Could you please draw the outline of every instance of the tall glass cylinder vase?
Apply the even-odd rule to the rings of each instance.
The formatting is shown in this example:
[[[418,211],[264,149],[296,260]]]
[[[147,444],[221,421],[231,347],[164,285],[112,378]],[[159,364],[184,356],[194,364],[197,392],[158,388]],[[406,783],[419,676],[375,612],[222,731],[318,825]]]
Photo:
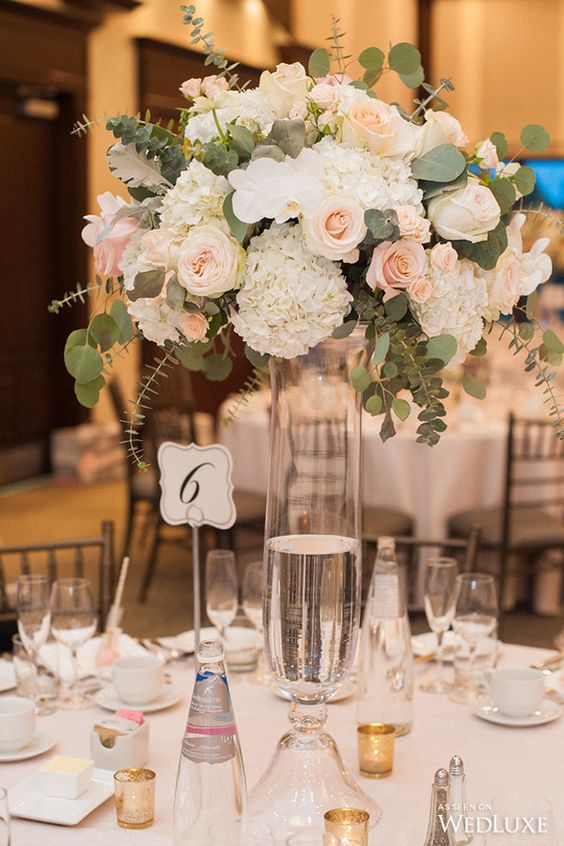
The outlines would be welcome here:
[[[272,830],[275,843],[285,843],[290,835],[322,833],[324,812],[335,807],[356,807],[369,811],[373,825],[381,818],[379,809],[360,789],[346,769],[333,739],[323,729],[327,713],[325,704],[351,672],[359,630],[361,575],[360,494],[361,400],[350,384],[350,371],[361,362],[364,354],[364,331],[360,327],[346,339],[324,341],[307,354],[292,360],[272,360],[270,365],[272,397],[271,448],[265,541],[265,586],[264,627],[267,656],[275,682],[290,700],[290,731],[282,737],[268,769],[254,789],[250,799],[251,820],[257,831]]]

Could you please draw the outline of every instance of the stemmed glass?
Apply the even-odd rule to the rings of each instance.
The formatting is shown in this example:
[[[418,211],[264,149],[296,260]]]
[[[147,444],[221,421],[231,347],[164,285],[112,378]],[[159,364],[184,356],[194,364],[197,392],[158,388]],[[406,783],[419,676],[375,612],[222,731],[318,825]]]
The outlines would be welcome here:
[[[271,677],[266,667],[264,652],[263,617],[264,585],[264,566],[262,560],[248,564],[245,570],[243,581],[243,610],[248,619],[257,630],[260,639],[259,648],[259,660],[256,675],[256,681],[270,685]]]
[[[77,690],[78,674],[77,655],[78,649],[92,637],[96,630],[97,618],[93,595],[89,581],[83,578],[66,578],[54,581],[51,593],[51,606],[52,632],[55,639],[69,649],[71,658],[71,675],[66,694],[61,697],[60,705],[65,708],[77,710],[92,706],[90,697]]]
[[[493,576],[480,573],[466,573],[458,576],[456,582],[456,605],[453,626],[455,632],[463,638],[468,645],[470,654],[468,663],[469,677],[471,681],[473,663],[479,643],[492,634],[497,625],[498,609],[497,592]],[[471,702],[476,696],[475,686],[470,685],[468,688],[457,693],[457,701]]]
[[[208,553],[206,561],[206,609],[208,618],[218,630],[221,639],[224,640],[226,628],[230,625],[236,616],[238,604],[238,584],[235,557],[234,552],[227,550],[213,550]]]
[[[424,604],[428,623],[431,629],[436,633],[438,642],[437,657],[438,668],[435,678],[420,685],[422,690],[433,693],[443,693],[448,691],[452,686],[443,679],[443,640],[444,634],[449,628],[453,620],[455,609],[457,569],[457,563],[455,559],[443,557],[429,560],[426,564],[424,583]]]
[[[49,589],[49,582],[47,576],[42,574],[27,574],[19,577],[16,586],[16,599],[18,631],[22,642],[34,665],[36,677],[39,673],[39,651],[46,642],[49,635],[51,620]],[[39,703],[40,713],[50,713],[53,709],[42,710]]]

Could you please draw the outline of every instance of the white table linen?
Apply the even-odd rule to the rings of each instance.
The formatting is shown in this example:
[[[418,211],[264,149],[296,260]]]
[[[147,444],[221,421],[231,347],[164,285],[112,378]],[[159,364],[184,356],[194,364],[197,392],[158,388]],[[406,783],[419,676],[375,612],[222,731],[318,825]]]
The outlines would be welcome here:
[[[498,727],[473,716],[468,707],[451,703],[445,696],[426,694],[416,689],[414,731],[398,740],[392,777],[376,782],[359,777],[356,746],[356,710],[354,698],[330,705],[327,728],[335,738],[348,767],[366,791],[383,807],[383,819],[371,834],[370,845],[420,846],[425,837],[433,772],[440,766],[446,766],[455,752],[463,756],[467,774],[468,802],[489,803],[497,793],[512,791],[518,796],[529,797],[533,785],[553,804],[561,844],[564,839],[564,806],[561,796],[564,779],[564,758],[562,754],[563,720],[531,729]],[[101,846],[169,846],[172,842],[172,806],[179,750],[193,684],[194,668],[192,661],[168,665],[175,681],[185,692],[185,700],[173,708],[148,716],[151,732],[149,766],[157,772],[155,825],[145,830],[133,832],[117,828],[113,799],[106,802],[76,827],[67,828],[13,818],[13,846]],[[262,773],[280,736],[287,729],[287,706],[271,689],[236,678],[231,687],[246,767],[248,783],[251,787]],[[89,757],[89,727],[106,712],[96,708],[74,713],[62,711],[39,719],[39,728],[57,737],[57,747],[39,759],[0,765],[0,785],[10,788],[34,772],[52,753]],[[526,666],[547,656],[547,651],[506,644],[501,655],[501,664]],[[436,670],[431,664],[416,668],[416,682]]]

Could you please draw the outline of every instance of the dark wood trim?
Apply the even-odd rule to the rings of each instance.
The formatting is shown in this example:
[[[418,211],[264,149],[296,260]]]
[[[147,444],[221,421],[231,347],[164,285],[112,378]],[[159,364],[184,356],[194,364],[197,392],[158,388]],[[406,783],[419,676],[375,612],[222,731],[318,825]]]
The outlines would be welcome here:
[[[307,69],[310,56],[314,48],[294,42],[278,46],[279,57],[281,62],[291,63],[296,62],[301,62]]]
[[[425,73],[426,80],[434,82],[433,77],[432,54],[432,36],[431,32],[432,20],[432,10],[433,0],[418,0],[417,5],[417,39],[418,45],[421,55],[421,60]]]
[[[17,0],[0,0],[0,12],[9,12],[20,17],[31,19],[48,24],[60,24],[74,28],[80,31],[87,32],[100,23],[100,16],[95,17],[80,15],[70,10],[57,12],[43,7],[30,5],[26,3],[17,2]]]
[[[133,11],[141,6],[143,0],[64,0],[65,4],[88,11],[92,10],[101,11]]]

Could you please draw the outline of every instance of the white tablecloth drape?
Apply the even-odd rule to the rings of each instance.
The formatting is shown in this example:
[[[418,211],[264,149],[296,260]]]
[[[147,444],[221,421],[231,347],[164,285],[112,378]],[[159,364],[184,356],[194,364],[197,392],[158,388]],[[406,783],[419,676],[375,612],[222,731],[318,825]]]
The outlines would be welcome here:
[[[335,738],[348,767],[363,787],[383,807],[383,819],[370,835],[370,846],[421,846],[425,839],[432,778],[437,767],[447,766],[452,754],[459,753],[465,761],[469,802],[489,804],[495,795],[510,792],[527,800],[535,789],[552,802],[560,837],[557,844],[564,842],[564,806],[561,787],[564,783],[563,720],[534,728],[510,728],[492,725],[472,715],[468,707],[451,703],[446,696],[426,694],[416,689],[414,728],[410,734],[397,740],[393,773],[390,778],[376,782],[359,777],[356,746],[356,710],[354,698],[330,705],[327,728]],[[175,682],[185,691],[185,700],[169,710],[147,716],[151,729],[150,765],[157,773],[156,823],[149,829],[133,832],[117,828],[113,800],[106,802],[76,827],[67,828],[13,818],[12,844],[18,846],[170,846],[172,842],[172,806],[179,750],[193,683],[194,668],[192,662],[169,665]],[[248,784],[252,786],[264,770],[279,737],[287,728],[287,705],[269,688],[237,679],[232,682],[232,696],[244,754]],[[0,765],[0,784],[8,788],[30,775],[53,753],[89,757],[89,728],[104,712],[97,708],[75,713],[61,711],[39,720],[40,728],[56,736],[57,748],[39,758],[25,762]],[[505,644],[501,657],[501,664],[525,666],[546,656],[546,651]],[[417,682],[436,669],[431,664],[416,668]],[[517,836],[513,846],[523,846]]]

